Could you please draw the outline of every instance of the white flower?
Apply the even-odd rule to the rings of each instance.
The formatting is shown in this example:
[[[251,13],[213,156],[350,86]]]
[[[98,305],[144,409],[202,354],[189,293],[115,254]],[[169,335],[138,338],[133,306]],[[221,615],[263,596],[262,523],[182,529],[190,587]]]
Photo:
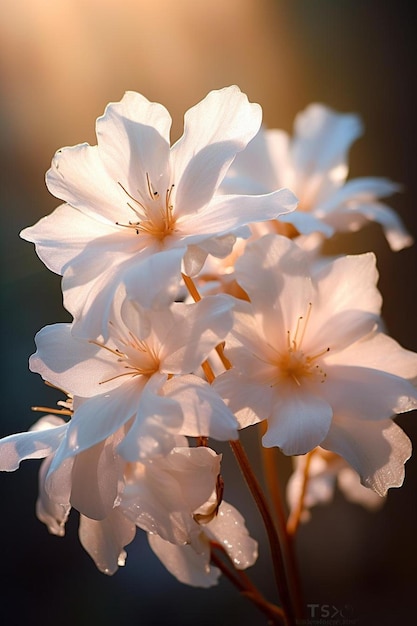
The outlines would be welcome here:
[[[296,198],[289,190],[278,190],[263,197],[214,195],[236,153],[243,149],[258,130],[261,122],[261,108],[249,102],[236,86],[217,91],[210,92],[206,98],[186,113],[184,135],[170,149],[169,136],[171,119],[165,108],[134,92],[127,92],[120,102],[109,104],[103,117],[97,120],[97,147],[84,144],[58,150],[46,178],[49,191],[65,203],[35,225],[22,231],[21,237],[35,243],[38,255],[50,270],[63,275],[64,306],[74,316],[78,334],[90,337],[102,334],[102,321],[113,297],[114,291],[127,271],[134,269],[138,281],[144,271],[140,264],[144,258],[163,250],[178,249],[184,258],[185,273],[192,275],[198,272],[208,253],[223,257],[229,252],[237,235],[248,233],[241,228],[255,219],[259,221],[271,219],[296,207]]]
[[[321,104],[312,104],[296,116],[292,140],[283,130],[261,130],[242,153],[238,155],[228,173],[222,187],[224,191],[262,194],[283,186],[290,188],[299,198],[298,211],[279,217],[279,222],[291,224],[303,235],[318,231],[327,237],[338,231],[356,231],[371,220],[382,225],[389,244],[393,250],[399,250],[414,243],[412,237],[406,230],[397,214],[380,199],[400,190],[400,186],[387,179],[378,177],[364,177],[346,181],[348,173],[347,154],[350,144],[362,134],[362,126],[359,118],[352,114],[340,114]]]
[[[209,384],[192,374],[223,339],[231,325],[231,299],[224,296],[213,296],[195,304],[174,303],[170,309],[146,310],[129,300],[124,300],[119,316],[109,326],[109,339],[104,342],[75,338],[70,324],[58,324],[46,327],[36,335],[37,351],[30,359],[30,370],[41,374],[45,380],[83,400],[77,405],[68,427],[64,441],[55,455],[50,471],[55,471],[63,461],[105,440],[125,425],[127,433],[116,449],[125,460],[135,461],[143,457],[166,453],[172,448],[175,435],[208,436],[224,440],[237,438],[237,422],[233,415]]]
[[[268,420],[268,429],[262,440],[265,446],[278,446],[288,455],[303,454],[320,445],[340,454],[364,477],[369,475],[369,461],[361,444],[373,445],[368,429],[369,422],[389,419],[392,415],[417,408],[417,391],[409,381],[417,375],[417,355],[400,347],[396,342],[379,331],[381,298],[376,286],[377,276],[374,254],[343,257],[329,262],[315,271],[311,268],[305,253],[288,239],[277,235],[268,235],[248,245],[236,265],[236,279],[250,297],[251,303],[243,302],[236,306],[234,326],[226,340],[226,354],[234,367],[216,379],[214,386],[236,414],[242,428],[263,420]],[[379,459],[381,466],[386,463],[387,457],[382,454]]]

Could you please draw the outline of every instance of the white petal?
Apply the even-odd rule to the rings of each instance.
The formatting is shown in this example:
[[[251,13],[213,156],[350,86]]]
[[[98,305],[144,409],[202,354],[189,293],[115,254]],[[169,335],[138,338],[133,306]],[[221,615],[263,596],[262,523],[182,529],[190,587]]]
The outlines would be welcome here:
[[[172,303],[179,292],[181,277],[181,262],[185,249],[178,248],[154,254],[148,258],[143,260],[140,267],[140,279],[139,281],[137,267],[133,267],[124,274],[124,281],[126,285],[128,297],[138,301],[142,307],[151,308],[162,308]]]
[[[328,318],[342,311],[357,310],[376,314],[380,313],[382,298],[376,287],[378,276],[376,265],[376,259],[374,253],[340,257],[325,265],[314,277],[318,284],[319,304],[322,309],[326,311]]]
[[[52,428],[20,433],[8,436],[0,440],[0,471],[13,471],[18,468],[22,460],[31,459],[38,459],[46,457],[50,455],[57,449],[66,433],[67,425],[61,421],[62,425]]]
[[[398,214],[388,206],[380,202],[364,201],[354,201],[332,212],[326,219],[327,223],[331,224],[335,230],[342,231],[355,231],[368,221],[375,222],[381,224],[386,238],[392,250],[397,251],[412,245],[414,241],[412,235],[408,232]]]
[[[341,187],[337,191],[337,192],[320,204],[320,206],[317,210],[318,215],[323,218],[343,205],[352,201],[361,202],[368,202],[378,198],[388,196],[401,190],[401,186],[385,178],[375,177],[360,177],[348,181]]]
[[[329,354],[326,360],[332,364],[338,364],[348,366],[359,366],[376,370],[381,369],[386,372],[394,375],[412,380],[417,377],[417,354],[404,348],[392,338],[381,332],[375,332],[347,348],[343,352],[333,355]]]
[[[155,189],[164,194],[169,185],[169,134],[171,123],[171,118],[167,110],[161,104],[150,102],[142,95],[134,92],[126,92],[120,102],[108,104],[103,116],[97,120],[98,152],[109,175],[114,181],[119,182],[135,197],[140,193],[141,197],[150,199],[147,191],[148,185],[147,176]],[[124,202],[128,202],[129,198],[125,195]]]
[[[232,412],[227,407],[210,385],[196,376],[190,375],[171,378],[164,386],[164,392],[167,396],[176,400],[181,407],[184,416],[184,420],[179,432],[184,435],[194,437],[202,436],[211,437],[217,440],[225,441],[238,438],[238,423]]]
[[[70,501],[73,508],[90,518],[96,520],[101,520],[108,516],[114,505],[118,494],[119,481],[122,477],[125,462],[115,454],[115,447],[120,436],[115,440],[111,437],[97,444],[75,456],[72,474],[72,485]]]
[[[307,521],[310,516],[308,509],[318,504],[325,504],[330,502],[333,498],[336,482],[336,474],[332,467],[319,452],[314,450],[310,460],[307,485],[303,500],[304,506],[304,510],[301,517],[302,521]],[[288,480],[286,488],[286,495],[291,513],[298,506],[304,483],[305,468],[308,456],[304,455],[293,457],[293,462],[295,465],[295,470]]]
[[[395,413],[402,413],[417,408],[417,390],[406,380],[383,371],[363,367],[347,366],[340,365],[326,368],[327,377],[321,388],[321,393],[333,407],[336,412],[352,418],[360,418],[366,421],[371,420],[379,420],[390,417]]]
[[[301,389],[291,395],[287,394],[281,397],[276,403],[273,410],[273,414],[268,421],[268,429],[262,440],[263,446],[268,447],[279,446],[285,455],[305,454],[320,444],[327,434],[332,420],[332,408],[325,400]]]
[[[404,464],[411,455],[411,442],[405,433],[391,420],[372,421],[356,420],[338,413],[334,419],[328,435],[322,444],[323,447],[343,456],[347,461],[360,475],[362,484],[373,489],[381,496],[385,495],[389,488],[401,486],[404,478]]]
[[[300,176],[309,176],[313,172],[324,173],[345,162],[347,150],[350,146],[362,133],[362,125],[358,116],[351,114],[340,114],[323,105],[314,103],[310,105],[302,112],[297,115],[294,124],[295,135],[292,144],[291,152],[295,168]]]
[[[262,114],[260,105],[249,103],[247,97],[235,86],[216,91],[212,91],[200,102],[186,112],[184,122],[184,134],[172,149],[173,179],[177,182],[176,203],[176,213],[182,215],[196,211],[210,200],[236,153],[243,149],[260,128]]]
[[[169,572],[181,582],[193,586],[207,588],[216,585],[220,576],[220,570],[210,565],[210,550],[208,542],[203,552],[197,554],[191,546],[187,545],[182,546],[173,544],[165,541],[157,535],[148,534],[149,543],[153,551],[158,557]]]
[[[126,194],[118,184],[117,180],[109,176],[100,158],[97,146],[91,146],[85,143],[76,146],[63,148],[57,151],[52,161],[51,169],[46,173],[46,183],[49,190],[54,196],[68,203],[73,207],[89,214],[96,219],[105,219],[112,223],[118,222],[126,223],[125,218],[129,219],[131,213],[126,203]]]
[[[350,467],[347,466],[340,470],[337,477],[338,481],[338,486],[347,500],[361,505],[370,510],[376,510],[382,507],[385,501],[383,496],[380,495],[369,487],[364,486],[360,481],[360,477],[357,472]]]
[[[93,520],[81,515],[79,527],[79,539],[84,548],[93,559],[96,565],[100,571],[106,574],[111,575],[115,573],[120,565],[124,565],[125,557],[124,547],[131,542],[134,538],[136,531],[135,525],[129,520],[122,515],[118,508],[110,512],[107,518],[100,521]]]
[[[280,222],[292,224],[300,234],[305,235],[315,232],[322,232],[327,238],[334,234],[334,228],[330,225],[319,219],[311,213],[300,210],[296,210],[294,211],[280,216],[279,220]]]
[[[209,205],[203,210],[197,213],[180,218],[177,223],[181,233],[190,235],[197,233],[207,236],[220,236],[252,222],[260,222],[274,219],[295,209],[297,205],[297,198],[289,189],[280,189],[271,193],[259,196],[251,195],[215,195]]]
[[[64,497],[57,502],[51,499],[45,489],[45,480],[51,464],[52,457],[50,456],[42,462],[39,472],[39,493],[36,505],[36,515],[41,522],[45,523],[50,533],[59,536],[64,536],[65,532],[65,524],[68,518],[71,509],[69,500]]]
[[[141,274],[140,270],[142,261],[154,251],[152,246],[145,247],[142,238],[137,244],[132,236],[130,243],[126,238],[126,245],[122,251],[118,250],[114,251],[103,238],[91,241],[79,256],[75,258],[65,270],[62,283],[64,307],[75,317],[73,331],[78,337],[95,338],[101,335],[108,336],[108,321],[111,316],[114,299],[126,272],[136,273],[136,279],[140,280]]]
[[[146,381],[135,380],[124,384],[108,393],[90,398],[78,407],[73,416],[69,425],[66,438],[55,457],[51,471],[55,471],[64,459],[72,457],[102,441],[114,433],[132,417],[136,414],[140,400],[141,390]]]
[[[79,339],[73,336],[71,324],[55,324],[44,328],[36,334],[37,352],[30,357],[29,364],[31,371],[38,373],[46,380],[69,393],[83,397],[88,397],[103,393],[102,381],[109,379],[123,372],[122,368],[113,354],[84,339]],[[120,380],[109,381],[105,389],[109,390],[120,385]]]
[[[196,370],[209,354],[226,336],[232,325],[232,317],[231,310],[234,304],[233,299],[222,295],[208,296],[196,304],[186,305],[177,305],[174,310],[178,317],[174,331],[167,336],[161,352],[161,369],[170,374],[188,373]]]
[[[37,254],[49,269],[58,274],[62,274],[66,264],[79,255],[93,238],[100,238],[114,235],[113,244],[119,241],[117,227],[113,223],[98,219],[94,216],[84,213],[67,204],[63,204],[58,207],[49,215],[39,220],[36,224],[21,231],[20,236],[27,241],[35,243]],[[123,243],[127,243],[125,237]]]
[[[243,428],[255,424],[271,415],[273,396],[273,391],[270,386],[254,383],[250,377],[245,375],[239,375],[233,368],[215,379],[213,387],[216,391],[226,402],[231,411],[235,414],[238,420],[240,428]]]
[[[181,498],[187,507],[188,511],[194,511],[206,503],[215,488],[217,478],[220,472],[220,466],[222,455],[218,454],[209,447],[200,446],[196,447],[187,447],[175,448],[170,454],[163,458],[153,461],[153,467],[157,466],[167,474],[172,476],[178,484],[181,492]],[[166,489],[163,480],[160,484],[161,489]]]
[[[289,158],[289,137],[286,132],[279,130],[273,130],[261,128],[245,149],[236,156],[222,184],[222,192],[227,193],[251,193],[256,194],[267,193],[285,186],[293,188],[291,174],[292,170]]]
[[[203,527],[206,535],[213,540],[221,545],[226,551],[234,565],[238,569],[245,569],[256,562],[258,554],[258,545],[256,541],[250,537],[243,518],[237,509],[227,502],[223,501],[220,506],[216,517]]]
[[[256,311],[261,311],[267,325],[265,331],[271,344],[278,348],[279,343],[286,342],[287,331],[292,329],[299,317],[306,314],[308,303],[314,301],[314,291],[310,275],[309,260],[305,252],[287,238],[272,234],[251,242],[246,245],[244,254],[236,262],[236,277],[239,283],[249,295],[253,306]]]
[[[157,394],[166,380],[166,375],[160,374],[154,374],[143,388],[134,421],[131,425],[128,432],[122,442],[118,445],[117,452],[127,461],[134,462],[141,459],[168,453],[175,444],[175,436],[178,432],[183,420],[181,408],[176,401]]]
[[[134,482],[126,488],[123,497],[123,507],[126,515],[140,527],[146,531],[159,534],[165,540],[180,544],[190,543],[199,527],[192,514],[209,499],[214,490],[220,469],[220,455],[215,454],[211,449],[203,447],[191,448],[174,448],[166,457],[157,457],[145,462],[133,477]]]

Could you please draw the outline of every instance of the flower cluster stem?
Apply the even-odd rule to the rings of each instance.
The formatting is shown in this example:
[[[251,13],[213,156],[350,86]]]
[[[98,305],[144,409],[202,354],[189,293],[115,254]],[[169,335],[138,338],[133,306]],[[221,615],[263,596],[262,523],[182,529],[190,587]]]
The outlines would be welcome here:
[[[278,534],[265,496],[257,479],[252,470],[251,465],[244,449],[239,441],[229,441],[230,445],[249,488],[264,522],[270,545],[271,553],[276,581],[279,595],[286,619],[287,626],[295,626],[296,622],[290,592],[286,575],[285,565]]]
[[[301,520],[301,516],[304,508],[304,504],[307,488],[309,477],[309,473],[312,455],[314,454],[314,450],[306,454],[306,461],[304,469],[302,485],[300,494],[297,506],[292,513],[289,518],[287,524],[287,533],[292,539],[295,535]]]
[[[287,527],[287,521],[283,503],[282,494],[278,478],[279,474],[277,466],[277,449],[261,447],[264,472],[267,488],[271,498],[273,509],[275,513],[277,528],[283,550],[287,573],[294,602],[297,617],[301,618],[304,612],[303,605],[303,598],[299,573],[294,544],[294,536],[289,534]]]
[[[241,570],[236,570],[232,563],[230,568],[213,550],[218,549],[226,559],[230,561],[229,557],[221,545],[211,541],[211,560],[214,565],[219,568],[228,579],[242,594],[259,608],[269,619],[271,624],[277,624],[281,626],[285,623],[285,616],[283,610],[279,607],[267,601],[262,595],[246,574]]]

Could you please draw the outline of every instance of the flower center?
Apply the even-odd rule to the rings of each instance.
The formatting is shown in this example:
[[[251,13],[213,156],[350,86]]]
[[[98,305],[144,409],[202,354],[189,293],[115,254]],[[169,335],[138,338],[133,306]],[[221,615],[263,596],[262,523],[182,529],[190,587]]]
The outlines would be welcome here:
[[[312,304],[310,301],[306,316],[299,316],[293,336],[291,338],[291,331],[287,331],[287,350],[281,354],[276,364],[279,370],[279,379],[293,381],[299,388],[303,379],[308,378],[322,383],[325,382],[327,375],[318,361],[325,354],[331,349],[328,347],[313,355],[308,355],[301,349],[312,308]]]
[[[147,184],[147,192],[145,200],[138,191],[142,199],[140,200],[131,195],[119,181],[119,185],[134,204],[127,202],[127,204],[137,217],[137,221],[130,221],[126,224],[115,222],[119,226],[131,229],[138,235],[143,234],[149,235],[161,241],[174,232],[176,219],[173,214],[174,211],[171,197],[173,192],[174,184],[167,190],[163,198],[162,198],[157,190],[155,190],[150,180],[149,173],[146,174]]]
[[[90,340],[90,342],[108,351],[114,355],[121,369],[125,370],[116,375],[101,381],[99,384],[104,384],[113,380],[126,376],[130,377],[141,376],[149,377],[159,371],[159,359],[154,349],[144,341],[139,339],[130,330],[126,337],[120,336],[113,338],[117,347],[113,348],[94,340]]]

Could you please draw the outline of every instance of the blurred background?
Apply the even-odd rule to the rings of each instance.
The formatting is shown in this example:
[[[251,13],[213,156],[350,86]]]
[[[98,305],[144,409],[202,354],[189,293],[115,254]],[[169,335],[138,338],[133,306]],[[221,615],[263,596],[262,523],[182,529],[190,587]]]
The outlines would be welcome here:
[[[27,369],[27,358],[34,350],[33,335],[44,325],[70,319],[62,307],[59,277],[50,273],[37,258],[31,245],[19,239],[19,231],[53,210],[60,203],[45,190],[44,174],[56,149],[86,141],[95,144],[94,122],[109,101],[118,101],[126,90],[135,90],[166,106],[174,119],[172,140],[181,134],[183,113],[213,89],[235,84],[263,107],[266,126],[291,131],[294,115],[315,100],[343,112],[359,112],[367,130],[350,151],[350,176],[382,175],[404,184],[404,192],[389,199],[411,232],[417,237],[416,101],[415,94],[416,53],[413,5],[372,1],[326,0],[73,0],[2,0],[0,10],[1,308],[2,382],[0,436],[26,430],[38,417],[29,410],[32,404],[52,406],[60,398]],[[128,548],[128,564],[111,579],[99,573],[77,540],[77,514],[72,513],[64,539],[51,536],[35,516],[38,461],[29,461],[17,473],[0,475],[1,618],[3,624],[81,625],[232,625],[251,626],[266,624],[265,618],[224,579],[218,587],[207,591],[184,587],[168,574],[151,553],[142,532]],[[297,544],[306,602],[351,607],[349,616],[363,626],[388,626],[413,623],[416,618],[415,593],[417,582],[416,522],[417,458],[408,461],[404,487],[391,491],[382,510],[372,514],[336,495],[333,506],[314,509],[311,522],[301,528]],[[384,317],[390,334],[406,347],[416,350],[417,247],[392,254],[379,228],[371,226],[357,234],[333,240],[328,252],[377,252]],[[233,462],[225,462],[226,499],[240,508],[251,531],[261,542],[261,556],[251,575],[272,601],[275,593],[268,552],[260,522]],[[416,414],[408,414],[397,421],[417,443]],[[288,462],[282,461],[282,482],[289,473]]]

